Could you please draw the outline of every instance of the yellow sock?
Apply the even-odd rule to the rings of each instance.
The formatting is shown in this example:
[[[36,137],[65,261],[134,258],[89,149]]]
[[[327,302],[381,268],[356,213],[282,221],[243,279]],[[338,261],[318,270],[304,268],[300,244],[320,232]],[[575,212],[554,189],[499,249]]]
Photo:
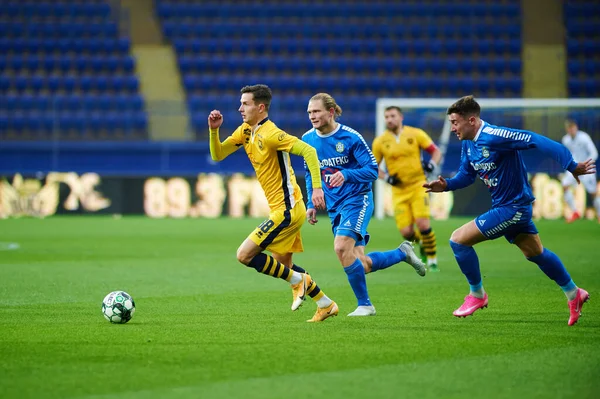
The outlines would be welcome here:
[[[424,232],[421,232],[422,236],[422,244],[424,251],[428,258],[435,258],[437,250],[436,238],[435,234],[432,229],[430,229]]]

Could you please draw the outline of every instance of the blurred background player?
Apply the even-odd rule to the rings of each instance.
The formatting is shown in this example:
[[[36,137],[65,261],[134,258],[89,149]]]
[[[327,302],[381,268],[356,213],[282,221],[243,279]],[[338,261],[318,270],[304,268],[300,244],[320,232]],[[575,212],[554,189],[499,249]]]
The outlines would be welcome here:
[[[580,162],[589,159],[596,161],[598,157],[598,151],[591,138],[586,132],[579,130],[576,120],[568,119],[565,122],[565,129],[567,134],[562,138],[562,142],[570,151],[575,161]],[[581,175],[580,180],[586,191],[586,207],[595,207],[595,215],[600,223],[600,197],[597,197],[597,178],[595,174]],[[561,181],[564,191],[564,198],[566,203],[572,212],[571,216],[567,219],[567,223],[571,223],[582,216],[576,208],[573,190],[577,186],[577,182],[571,173],[566,173]]]
[[[403,125],[403,114],[401,108],[394,106],[385,108],[384,115],[387,129],[382,135],[375,138],[373,142],[373,153],[378,164],[385,160],[386,172],[379,168],[379,176],[392,186],[392,198],[397,228],[406,240],[419,242],[423,262],[427,262],[427,266],[430,271],[438,271],[436,237],[431,227],[430,215],[429,195],[423,189],[423,185],[426,181],[425,173],[431,173],[436,170],[442,156],[440,151],[426,132],[421,129],[409,126]],[[431,155],[431,160],[421,162],[421,149],[426,151]],[[416,223],[417,229],[413,228]]]
[[[484,241],[504,237],[511,243],[517,245],[527,259],[535,264],[562,289],[568,300],[570,315],[568,325],[574,325],[580,317],[582,305],[590,298],[588,292],[576,286],[559,257],[543,246],[532,218],[532,204],[535,198],[528,180],[527,171],[520,151],[535,148],[557,160],[563,168],[571,173],[577,181],[579,176],[596,172],[593,160],[576,163],[567,148],[556,142],[533,132],[491,125],[480,119],[480,106],[471,95],[460,99],[448,108],[447,113],[453,131],[462,143],[460,166],[457,175],[447,180],[441,177],[424,185],[428,192],[454,191],[469,186],[478,176],[488,188],[492,198],[492,209],[455,230],[450,239],[450,245],[459,266],[469,283],[470,291],[461,306],[453,312],[454,316],[465,317],[488,305],[488,296],[483,287],[478,257],[473,246]]]
[[[369,240],[367,228],[374,210],[372,184],[377,178],[377,164],[371,151],[362,136],[352,128],[338,123],[336,119],[342,114],[342,110],[331,95],[319,92],[310,99],[307,111],[313,128],[303,135],[302,140],[316,149],[320,164],[323,189],[325,194],[326,205],[334,236],[334,248],[358,302],[358,307],[347,316],[366,316],[375,315],[376,311],[368,295],[365,274],[386,268],[405,260],[423,277],[426,272],[425,266],[415,254],[410,242],[405,241],[397,248],[384,252],[373,252],[365,255],[364,249]],[[311,225],[317,223],[315,204],[309,201],[307,205],[307,217]],[[314,189],[313,182],[309,177],[307,168],[306,186],[309,198]]]
[[[302,156],[310,172],[315,188],[312,192],[311,202],[319,209],[325,209],[324,196],[319,176],[318,161],[315,149],[293,136],[287,134],[268,119],[268,112],[272,97],[271,89],[266,84],[242,87],[239,111],[244,122],[222,143],[219,138],[219,129],[223,122],[223,118],[219,110],[213,110],[208,117],[210,133],[210,152],[214,161],[221,161],[243,146],[256,173],[257,178],[266,195],[270,210],[269,218],[257,227],[240,246],[237,251],[237,258],[239,262],[264,274],[288,281],[294,289],[294,296],[292,310],[298,309],[307,294],[317,302],[318,310],[309,322],[322,321],[338,313],[337,304],[326,296],[307,273],[301,268],[293,264],[292,253],[304,251],[300,231],[306,217],[306,208],[290,162],[289,154]],[[272,257],[262,252],[266,250],[271,251]]]

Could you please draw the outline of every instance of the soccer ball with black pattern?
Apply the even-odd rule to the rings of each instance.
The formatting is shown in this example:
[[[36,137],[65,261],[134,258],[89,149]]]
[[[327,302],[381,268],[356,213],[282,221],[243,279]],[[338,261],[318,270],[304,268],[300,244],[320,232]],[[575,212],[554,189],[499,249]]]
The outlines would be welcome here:
[[[124,291],[113,291],[105,297],[102,303],[102,312],[104,316],[109,322],[117,324],[123,324],[128,322],[132,318],[135,311],[135,303],[132,297]]]

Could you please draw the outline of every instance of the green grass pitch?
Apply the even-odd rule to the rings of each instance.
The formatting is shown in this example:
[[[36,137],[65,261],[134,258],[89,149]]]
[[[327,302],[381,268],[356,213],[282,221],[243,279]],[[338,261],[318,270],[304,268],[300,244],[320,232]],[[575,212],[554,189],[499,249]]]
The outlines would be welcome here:
[[[584,221],[568,225],[561,221],[538,221],[543,243],[562,258],[576,283],[590,291],[591,297],[578,324],[569,328],[567,301],[560,289],[503,239],[477,245],[486,289],[490,296],[489,308],[478,311],[472,318],[456,319],[451,314],[467,293],[468,287],[454,260],[448,244],[450,233],[468,219],[434,222],[439,247],[440,273],[421,278],[405,263],[367,276],[370,294],[378,313],[374,318],[346,318],[357,304],[333,251],[331,233],[325,216],[317,226],[303,226],[305,252],[296,256],[295,262],[309,270],[322,289],[340,305],[340,316],[315,324],[304,322],[312,316],[316,306],[310,299],[296,312],[290,311],[291,291],[285,282],[262,275],[237,263],[235,253],[238,246],[259,220],[215,219],[156,220],[140,217],[54,217],[43,220],[27,219],[0,220],[0,243],[19,243],[19,249],[0,250],[0,398],[376,398],[597,398],[600,391],[600,313],[596,300],[600,298],[600,227],[596,222]],[[101,316],[101,299],[112,290],[125,290],[135,298],[137,309],[132,321],[124,325],[111,325]],[[401,241],[392,221],[371,221],[369,251],[395,248]]]

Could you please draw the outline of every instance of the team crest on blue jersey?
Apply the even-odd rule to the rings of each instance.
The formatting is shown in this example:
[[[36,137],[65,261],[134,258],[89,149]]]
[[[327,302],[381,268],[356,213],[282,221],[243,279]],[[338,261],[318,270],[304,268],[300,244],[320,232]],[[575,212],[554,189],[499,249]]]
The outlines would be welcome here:
[[[336,150],[338,153],[342,153],[344,150],[344,144],[340,142],[339,141],[336,145]]]
[[[486,147],[482,147],[482,155],[483,157],[488,158],[490,154],[488,149]]]

